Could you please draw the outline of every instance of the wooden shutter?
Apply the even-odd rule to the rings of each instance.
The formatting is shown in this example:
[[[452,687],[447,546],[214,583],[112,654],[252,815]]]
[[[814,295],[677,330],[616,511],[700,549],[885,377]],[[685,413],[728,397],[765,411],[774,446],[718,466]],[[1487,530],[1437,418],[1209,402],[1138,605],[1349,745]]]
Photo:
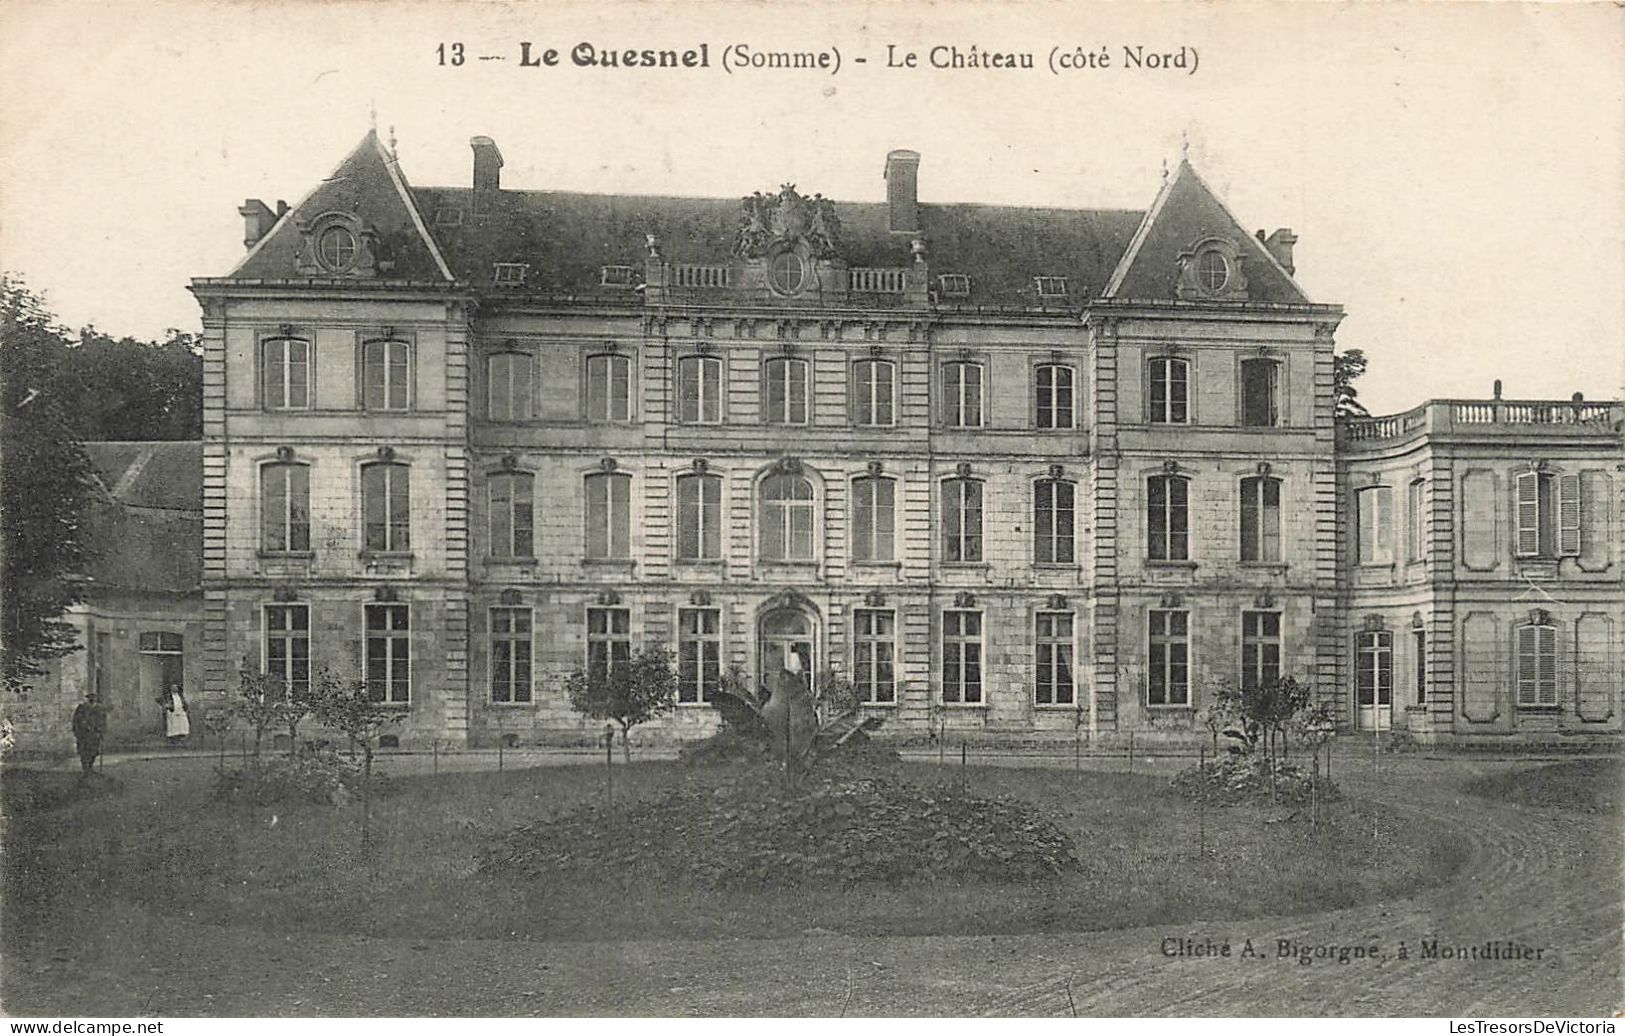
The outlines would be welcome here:
[[[1516,481],[1516,551],[1519,556],[1533,556],[1539,553],[1539,474],[1534,472],[1518,474]]]
[[[1580,483],[1578,474],[1561,475],[1558,480],[1558,502],[1559,554],[1563,556],[1578,556],[1580,552]]]
[[[1517,628],[1517,700],[1520,705],[1527,705],[1536,703],[1537,669],[1536,626],[1524,625]]]
[[[1556,705],[1556,628],[1552,626],[1539,626],[1535,628],[1537,633],[1538,672],[1538,703],[1542,705]]]

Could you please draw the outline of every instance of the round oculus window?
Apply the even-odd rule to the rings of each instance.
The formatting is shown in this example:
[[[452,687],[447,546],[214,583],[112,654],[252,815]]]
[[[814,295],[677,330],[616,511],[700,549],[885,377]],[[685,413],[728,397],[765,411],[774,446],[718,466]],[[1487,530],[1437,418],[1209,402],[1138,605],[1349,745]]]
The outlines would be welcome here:
[[[799,255],[793,252],[779,252],[771,258],[769,265],[769,279],[774,290],[783,294],[796,294],[804,288],[807,277],[806,265]]]
[[[356,238],[350,230],[341,226],[332,226],[322,231],[318,239],[318,255],[323,265],[331,270],[340,271],[348,269],[354,262],[357,250]]]
[[[1198,258],[1197,269],[1198,282],[1202,289],[1210,293],[1217,293],[1225,287],[1230,278],[1229,264],[1226,258],[1216,250],[1204,251]]]

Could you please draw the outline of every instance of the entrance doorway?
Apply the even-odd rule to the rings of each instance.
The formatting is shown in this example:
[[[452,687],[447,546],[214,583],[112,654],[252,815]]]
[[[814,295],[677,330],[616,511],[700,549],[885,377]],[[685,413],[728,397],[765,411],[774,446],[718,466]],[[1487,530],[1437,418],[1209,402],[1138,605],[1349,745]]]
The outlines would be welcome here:
[[[809,691],[816,695],[815,681],[816,667],[816,629],[813,616],[800,609],[786,606],[774,609],[763,614],[758,625],[758,670],[759,690],[764,699],[773,686],[772,680],[785,666],[785,660],[791,652],[799,657],[802,670],[806,675]]]
[[[1355,691],[1356,723],[1358,730],[1383,731],[1390,729],[1392,715],[1393,685],[1392,650],[1392,634],[1387,631],[1370,631],[1357,634],[1355,657]]]

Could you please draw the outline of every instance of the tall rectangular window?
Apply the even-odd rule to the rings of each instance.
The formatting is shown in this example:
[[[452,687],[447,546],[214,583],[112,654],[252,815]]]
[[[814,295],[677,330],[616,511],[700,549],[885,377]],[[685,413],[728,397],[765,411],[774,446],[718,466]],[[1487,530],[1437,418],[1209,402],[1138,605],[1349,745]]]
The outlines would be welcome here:
[[[364,528],[364,549],[377,552],[406,552],[410,550],[410,468],[403,463],[374,463],[362,467],[362,485]]]
[[[721,393],[722,365],[719,358],[703,356],[685,356],[678,361],[678,421],[688,424],[712,424],[721,422]]]
[[[720,687],[720,611],[714,608],[685,608],[679,610],[678,679],[678,702],[695,704],[709,702]]]
[[[1425,630],[1421,629],[1413,629],[1413,643],[1415,686],[1415,703],[1419,705],[1427,704],[1427,658],[1426,654],[1427,638]]]
[[[677,557],[682,560],[715,560],[721,558],[721,505],[722,479],[717,475],[695,474],[682,476],[677,479]]]
[[[264,606],[264,646],[265,672],[279,681],[285,694],[297,699],[308,698],[310,679],[310,625],[309,606],[302,604],[276,604]]]
[[[959,361],[945,364],[942,371],[944,419],[946,426],[952,428],[973,428],[982,427],[984,420],[984,369],[980,363]]]
[[[853,399],[855,424],[867,427],[889,427],[895,423],[895,364],[885,360],[867,359],[855,362],[853,369]]]
[[[628,662],[631,656],[630,615],[629,609],[614,607],[595,607],[587,609],[587,670],[589,674],[606,674],[612,667]]]
[[[533,416],[533,359],[530,354],[519,352],[501,352],[489,357],[487,363],[488,418],[494,421],[528,421]]]
[[[362,344],[362,404],[366,410],[404,410],[410,407],[410,347],[408,342],[397,340],[370,340]]]
[[[814,561],[815,521],[815,503],[813,486],[807,479],[795,474],[786,473],[770,476],[762,481],[760,491],[760,558],[769,561]]]
[[[887,477],[869,476],[853,480],[852,523],[852,559],[861,562],[887,562],[895,560],[895,480]]]
[[[973,479],[958,478],[943,481],[942,523],[943,527],[944,561],[952,563],[977,562],[982,561],[982,513],[983,487],[981,482]]]
[[[365,683],[370,699],[377,702],[406,703],[410,700],[411,678],[410,621],[409,606],[404,604],[368,604],[364,606],[365,624]]]
[[[631,420],[631,362],[628,357],[612,354],[589,356],[587,363],[587,420],[598,422],[625,422]]]
[[[491,701],[498,703],[524,703],[532,701],[532,610],[527,607],[493,607],[490,612],[490,651]]]
[[[947,704],[977,704],[983,702],[982,649],[982,612],[967,610],[944,610],[943,615],[943,654],[942,701]]]
[[[1052,478],[1038,480],[1034,485],[1034,559],[1036,564],[1073,564],[1075,560],[1074,541],[1074,483]]]
[[[1243,426],[1258,427],[1269,427],[1277,424],[1277,362],[1266,359],[1249,359],[1241,361],[1241,422]]]
[[[491,557],[508,558],[528,558],[534,556],[534,476],[527,472],[495,472],[488,477],[489,549]]]
[[[1384,486],[1372,486],[1357,490],[1357,561],[1363,564],[1387,564],[1393,562],[1393,525],[1391,488]]]
[[[1148,657],[1147,704],[1151,706],[1184,706],[1190,704],[1189,639],[1188,611],[1153,609],[1148,611]]]
[[[1035,703],[1039,705],[1069,705],[1075,703],[1075,692],[1073,670],[1074,647],[1073,640],[1074,617],[1071,612],[1039,611],[1035,621]]]
[[[765,419],[770,424],[807,425],[809,418],[809,365],[806,360],[780,357],[768,360],[764,366],[764,379],[766,383]]]
[[[1281,644],[1281,613],[1272,611],[1244,611],[1242,615],[1241,659],[1241,682],[1243,687],[1251,688],[1267,686],[1280,677]]]
[[[1407,496],[1407,559],[1412,562],[1419,562],[1423,560],[1426,540],[1426,514],[1424,506],[1424,481],[1419,478],[1408,483]]]
[[[1035,414],[1037,428],[1043,430],[1061,430],[1074,428],[1075,422],[1074,395],[1074,369],[1070,366],[1055,364],[1046,364],[1036,367],[1035,374],[1036,407]]]
[[[268,553],[290,553],[309,552],[310,544],[309,471],[308,465],[295,463],[285,464],[265,464],[261,468],[261,549]]]
[[[308,409],[311,404],[311,378],[312,368],[311,343],[304,339],[284,337],[267,339],[262,342],[262,399],[266,409]]]
[[[1153,357],[1149,364],[1150,391],[1149,396],[1149,419],[1151,423],[1184,424],[1188,422],[1189,366],[1187,360],[1171,357]]]
[[[1522,557],[1547,557],[1578,556],[1580,549],[1580,488],[1578,474],[1558,475],[1551,473],[1530,471],[1516,476],[1517,508],[1516,553]]]
[[[1245,562],[1279,562],[1282,556],[1281,545],[1280,479],[1259,476],[1241,479],[1241,512],[1240,516],[1241,560]]]
[[[1362,708],[1391,708],[1393,683],[1392,660],[1392,637],[1389,631],[1365,631],[1356,635],[1355,681],[1356,705]]]
[[[1550,707],[1557,705],[1556,627],[1548,623],[1530,623],[1516,627],[1517,701],[1520,707]]]
[[[853,612],[854,631],[853,644],[854,657],[853,661],[854,681],[864,701],[871,703],[888,704],[896,701],[895,666],[895,614],[892,610],[858,609]]]
[[[1188,480],[1179,476],[1152,476],[1148,481],[1147,510],[1148,558],[1155,561],[1180,561],[1189,559],[1188,514]]]
[[[590,559],[624,559],[630,557],[630,499],[631,475],[611,472],[590,475],[585,478],[586,515],[585,538],[585,556]]]

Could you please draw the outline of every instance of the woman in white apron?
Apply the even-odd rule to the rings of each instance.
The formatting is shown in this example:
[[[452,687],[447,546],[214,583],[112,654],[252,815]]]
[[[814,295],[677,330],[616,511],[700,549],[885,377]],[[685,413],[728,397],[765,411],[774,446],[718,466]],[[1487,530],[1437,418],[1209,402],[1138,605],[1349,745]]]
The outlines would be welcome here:
[[[180,745],[189,734],[189,718],[181,685],[171,685],[170,691],[164,702],[165,733],[170,745]]]

